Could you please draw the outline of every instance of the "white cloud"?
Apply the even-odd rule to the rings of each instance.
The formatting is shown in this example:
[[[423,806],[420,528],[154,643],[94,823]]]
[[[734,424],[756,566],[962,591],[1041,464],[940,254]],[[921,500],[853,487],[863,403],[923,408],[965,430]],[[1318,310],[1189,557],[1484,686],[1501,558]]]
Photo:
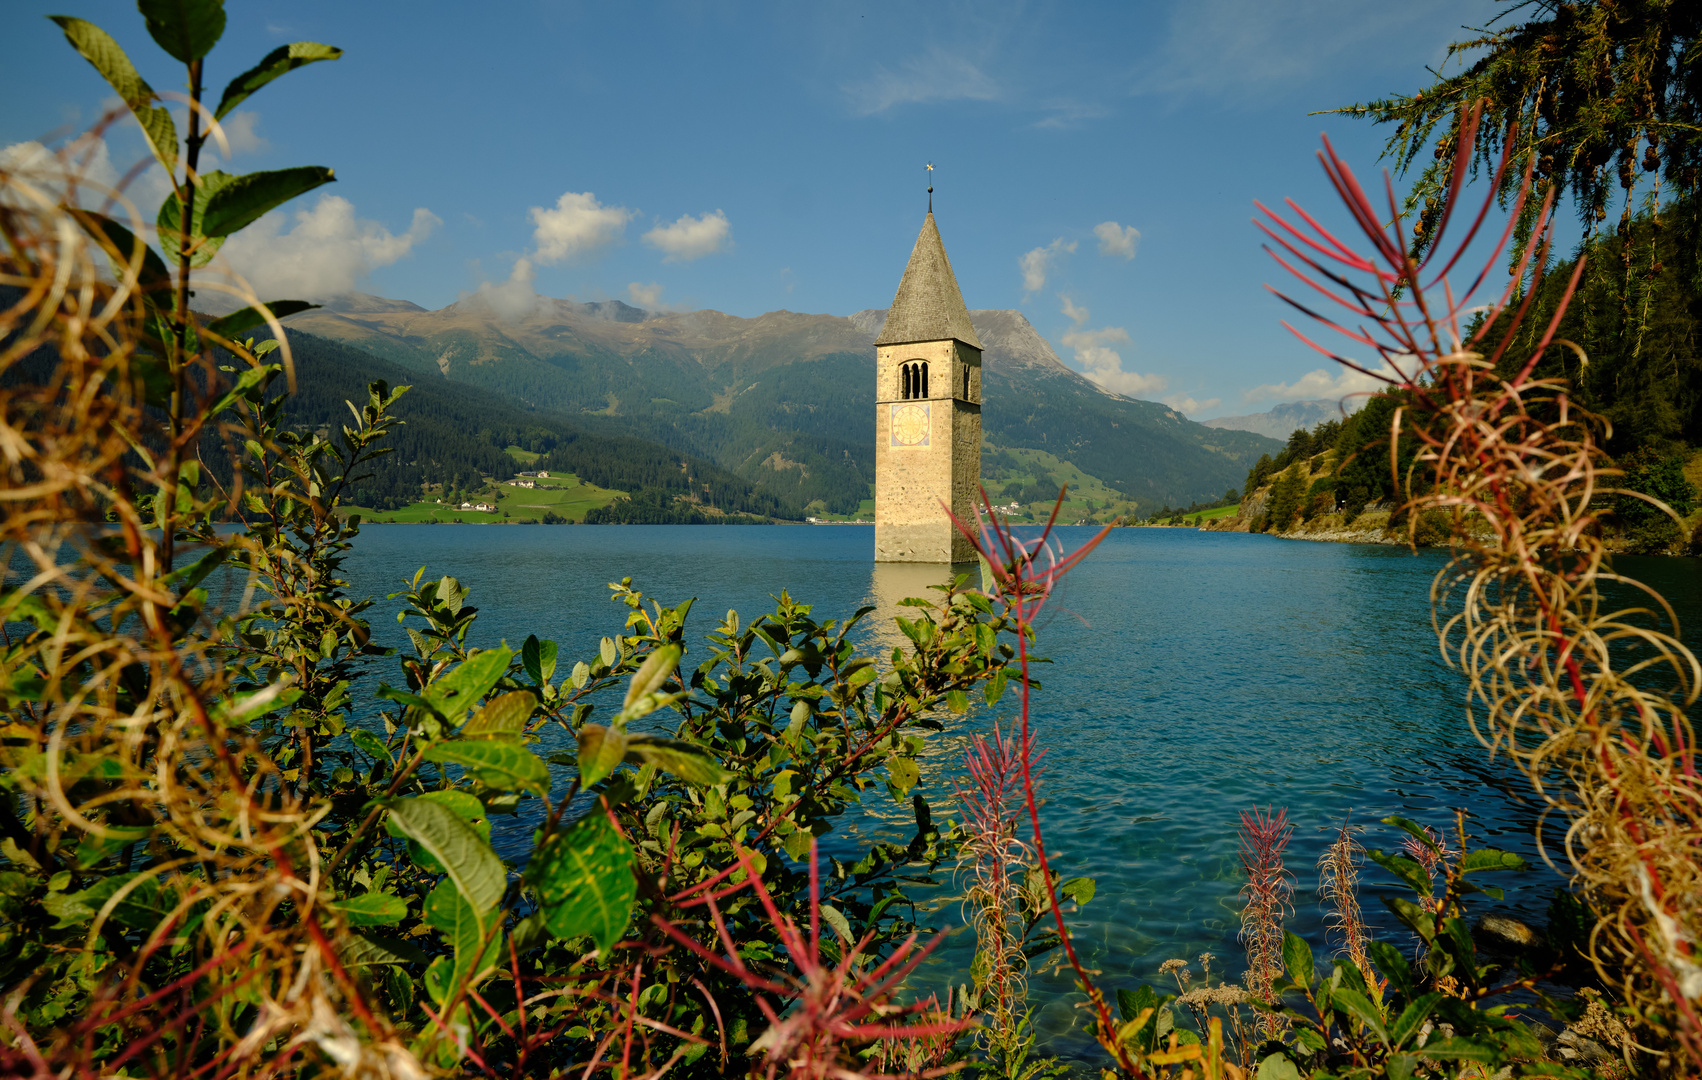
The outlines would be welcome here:
[[[219,256],[223,264],[246,277],[262,298],[327,298],[352,292],[369,272],[407,257],[442,221],[427,209],[417,208],[407,231],[397,236],[376,221],[356,218],[354,205],[339,195],[323,194],[312,208],[294,211],[294,226],[285,232],[286,211],[273,211],[226,242]]]
[[[1168,382],[1162,375],[1145,375],[1123,369],[1121,354],[1107,346],[1111,343],[1130,343],[1130,338],[1125,328],[1107,327],[1097,330],[1074,330],[1064,333],[1062,343],[1073,350],[1075,359],[1085,377],[1107,390],[1128,397],[1148,395],[1164,390]]]
[[[669,225],[659,225],[643,235],[643,240],[664,253],[664,262],[679,262],[690,261],[722,251],[729,241],[730,224],[721,209],[695,218],[688,214]]]
[[[1073,241],[1067,243],[1060,237],[1047,246],[1035,248],[1019,258],[1019,263],[1023,276],[1023,285],[1025,294],[1031,294],[1044,288],[1051,262],[1060,254],[1074,253],[1078,245]]]
[[[974,63],[957,53],[935,46],[927,52],[907,59],[895,69],[876,64],[874,75],[864,81],[844,88],[855,110],[862,115],[878,113],[900,104],[969,100],[994,100],[1002,95],[998,84]]]
[[[1095,226],[1093,231],[1099,240],[1099,251],[1101,255],[1120,257],[1126,260],[1133,260],[1142,234],[1132,226],[1123,227],[1114,221],[1105,221]]]
[[[662,305],[661,298],[663,286],[655,282],[645,285],[638,282],[631,282],[626,289],[631,301],[635,306],[649,310],[660,310]]]
[[[1080,127],[1083,121],[1100,118],[1109,114],[1109,110],[1100,104],[1066,98],[1046,101],[1040,107],[1049,114],[1033,124],[1034,128],[1057,130],[1070,130]]]
[[[1264,384],[1244,393],[1245,401],[1273,400],[1340,399],[1350,394],[1361,394],[1386,390],[1385,382],[1344,366],[1333,371],[1321,368],[1310,372],[1290,383]],[[1395,376],[1394,368],[1384,363],[1377,370],[1391,377]]]
[[[1173,395],[1161,399],[1163,403],[1186,415],[1195,415],[1216,407],[1221,403],[1221,398],[1212,398],[1201,401],[1187,395]]]
[[[601,205],[591,192],[580,193],[566,192],[558,199],[555,208],[531,207],[529,215],[534,224],[535,262],[548,265],[591,254],[621,238],[627,222],[637,213],[624,207]]]
[[[73,141],[57,152],[36,141],[27,141],[0,148],[0,168],[39,191],[43,197],[54,202],[64,202],[75,183],[77,204],[93,209],[101,209],[114,196],[123,177],[112,161],[110,147],[105,139],[86,136]],[[158,207],[172,190],[161,167],[151,162],[133,179],[121,194],[133,203],[144,224],[144,232],[150,232]],[[127,213],[118,204],[106,208],[106,212],[122,220]]]
[[[1079,350],[1083,348],[1098,348],[1110,343],[1129,343],[1131,339],[1126,330],[1119,327],[1106,327],[1098,330],[1078,330],[1066,332],[1062,339],[1064,346]]]
[[[257,132],[259,113],[249,110],[236,110],[219,122],[232,156],[257,153],[269,147],[269,141]]]
[[[501,283],[482,282],[474,293],[461,293],[461,300],[473,299],[485,305],[501,318],[508,320],[518,320],[540,310],[550,303],[547,299],[538,295],[534,290],[535,272],[532,260],[522,257],[515,262],[509,278]]]
[[[1060,293],[1059,296],[1063,303],[1062,314],[1071,319],[1078,328],[1083,326],[1089,318],[1089,310],[1084,307],[1078,306],[1067,296]]]

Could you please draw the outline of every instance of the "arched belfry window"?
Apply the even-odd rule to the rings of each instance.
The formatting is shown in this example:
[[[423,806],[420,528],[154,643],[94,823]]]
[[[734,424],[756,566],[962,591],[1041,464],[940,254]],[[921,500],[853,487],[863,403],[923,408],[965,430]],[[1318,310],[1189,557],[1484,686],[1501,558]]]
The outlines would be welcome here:
[[[964,370],[964,377],[963,398],[967,401],[972,400],[971,393],[971,376],[970,369],[966,367]]]
[[[924,360],[901,364],[901,399],[908,400],[928,397],[928,364]]]

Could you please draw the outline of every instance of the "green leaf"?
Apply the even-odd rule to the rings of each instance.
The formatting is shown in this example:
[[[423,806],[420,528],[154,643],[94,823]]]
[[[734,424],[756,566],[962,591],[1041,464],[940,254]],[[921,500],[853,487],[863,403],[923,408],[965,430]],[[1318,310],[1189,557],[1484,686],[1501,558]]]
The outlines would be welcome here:
[[[475,981],[497,962],[500,934],[474,911],[463,896],[448,881],[438,885],[426,897],[424,914],[426,923],[439,931],[454,949],[454,965],[451,976],[455,983],[460,983],[471,975]]]
[[[624,935],[636,895],[636,884],[631,869],[632,851],[599,807],[564,830],[552,833],[534,854],[527,868],[527,878],[537,892],[548,930],[558,938],[569,939],[588,934],[604,954]]]
[[[1427,1041],[1421,1051],[1423,1058],[1472,1061],[1486,1064],[1495,1063],[1501,1056],[1498,1048],[1463,1038],[1452,1038],[1434,1039]]]
[[[436,859],[482,921],[501,903],[506,885],[506,876],[501,862],[484,839],[465,821],[448,807],[424,798],[391,798],[378,803],[390,811],[387,827],[417,844]]]
[[[157,307],[170,310],[174,302],[172,295],[173,283],[171,275],[164,262],[154,250],[134,235],[127,227],[104,215],[92,211],[78,210],[73,214],[88,233],[97,240],[103,241],[115,272],[121,278],[127,276],[139,257],[140,261],[137,271],[138,287],[144,297]]]
[[[1254,1080],[1300,1080],[1300,1073],[1296,1065],[1280,1052],[1268,1056],[1261,1061],[1254,1075]]]
[[[208,332],[233,340],[248,331],[266,324],[265,316],[260,309],[249,306],[210,322],[205,328]],[[297,313],[318,308],[320,305],[298,300],[275,300],[264,305],[276,319],[282,319]]]
[[[1390,1045],[1390,1036],[1384,1025],[1384,1021],[1378,1010],[1366,996],[1355,990],[1345,987],[1337,987],[1331,994],[1332,1001],[1354,1017],[1376,1036],[1385,1045]]]
[[[1391,856],[1377,849],[1370,849],[1366,853],[1369,858],[1399,878],[1417,895],[1427,898],[1432,897],[1434,892],[1434,885],[1428,874],[1419,863],[1401,856]]]
[[[453,723],[457,723],[471,705],[491,690],[504,674],[513,656],[513,652],[505,647],[481,651],[444,676],[430,684],[421,695],[429,705]]]
[[[1522,858],[1514,853],[1492,848],[1485,848],[1469,852],[1460,860],[1458,867],[1460,874],[1480,871],[1527,871],[1530,865]]]
[[[389,755],[384,743],[373,734],[363,729],[355,729],[350,732],[350,739],[356,747],[368,755],[380,761],[390,761]]]
[[[1388,1076],[1392,1080],[1411,1080],[1416,1074],[1421,1059],[1418,1055],[1401,1053],[1390,1055],[1385,1064]]]
[[[1155,991],[1148,985],[1143,984],[1137,990],[1131,991],[1119,987],[1116,993],[1120,1020],[1125,1024],[1132,1022],[1145,1009],[1156,1009],[1157,999]]]
[[[424,759],[441,764],[459,764],[465,768],[469,776],[489,786],[503,790],[529,790],[547,796],[550,786],[550,774],[544,762],[528,749],[505,741],[489,740],[468,740],[435,744],[426,750]]]
[[[342,54],[342,49],[314,42],[296,42],[273,50],[259,64],[233,79],[224,90],[215,113],[215,118],[222,119],[234,108],[265,85],[292,70],[317,61],[338,59]]]
[[[845,915],[832,906],[822,903],[819,908],[821,919],[829,924],[845,945],[850,946],[858,940],[853,934],[848,920]]]
[[[906,793],[917,784],[920,777],[919,767],[915,760],[902,757],[893,757],[887,764],[891,784],[901,793]]]
[[[223,0],[139,0],[138,7],[146,22],[147,30],[159,46],[176,60],[186,64],[205,57],[221,37],[226,23]]]
[[[377,925],[394,925],[407,915],[407,903],[398,897],[387,893],[371,892],[342,900],[330,902],[327,906],[343,915],[349,926]]]
[[[986,702],[990,706],[996,705],[1004,693],[1007,682],[1007,676],[1004,669],[1000,667],[987,681],[984,686],[983,691]]]
[[[534,635],[530,635],[524,644],[522,652],[523,663],[528,674],[534,682],[541,685],[549,683],[552,678],[556,667],[557,645],[554,641],[541,641]]]
[[[630,720],[655,709],[644,710],[644,699],[657,692],[674,670],[683,651],[679,644],[668,644],[657,649],[651,653],[633,676],[623,702],[622,715]]]
[[[1397,988],[1410,997],[1416,991],[1410,966],[1402,953],[1388,942],[1374,941],[1366,946],[1378,972],[1393,983]]]
[[[1311,987],[1314,977],[1314,967],[1313,956],[1309,947],[1305,941],[1293,933],[1285,931],[1282,951],[1285,968],[1291,980],[1304,989]]]
[[[669,772],[692,784],[707,787],[725,783],[733,778],[734,774],[722,768],[707,751],[691,743],[673,739],[643,735],[628,735],[625,760],[637,764],[653,765]]]
[[[345,967],[412,964],[423,963],[428,959],[427,954],[416,947],[404,941],[387,937],[351,934],[338,950],[339,958]]]
[[[57,910],[49,911],[59,917],[61,927],[92,920],[116,893],[127,885],[136,883],[113,907],[108,917],[110,921],[131,930],[151,932],[168,913],[173,904],[168,893],[163,901],[157,880],[150,875],[127,873],[103,878],[87,889],[64,897]]]
[[[1422,1027],[1444,995],[1437,993],[1428,993],[1412,1001],[1401,1013],[1389,1030],[1389,1039],[1392,1046],[1398,1049]]]
[[[107,858],[116,855],[132,844],[145,840],[153,830],[148,827],[128,827],[105,825],[105,835],[86,834],[78,843],[76,849],[76,864],[78,868],[85,870],[98,864]]]
[[[270,210],[314,188],[335,180],[332,170],[317,165],[287,169],[256,172],[233,178],[208,199],[202,222],[203,232],[210,237],[228,236],[256,220]]]
[[[492,699],[467,722],[461,733],[466,738],[519,738],[524,735],[526,726],[537,703],[534,693],[530,691],[514,691]]]
[[[624,731],[605,728],[600,725],[587,723],[582,725],[578,733],[579,754],[578,761],[582,786],[589,787],[611,773],[625,758],[628,738]]]
[[[1397,815],[1381,819],[1382,823],[1402,829],[1434,852],[1439,855],[1443,853],[1441,847],[1435,838],[1423,827],[1410,819]]]
[[[1094,879],[1086,877],[1076,877],[1063,882],[1058,887],[1059,893],[1066,898],[1072,900],[1079,906],[1084,905],[1093,899],[1096,892],[1096,883]]]
[[[180,199],[175,192],[163,202],[156,219],[159,243],[167,259],[176,262],[180,257],[184,247],[191,249],[191,267],[200,267],[210,262],[224,241],[223,237],[206,237],[203,232],[205,209],[209,199],[236,179],[231,174],[215,170],[198,175],[192,185],[194,195],[191,221],[186,229],[182,223]]]
[[[1435,932],[1433,915],[1417,904],[1402,897],[1384,897],[1384,902],[1402,922],[1428,942],[1433,940]]]
[[[158,100],[154,91],[140,76],[123,50],[111,36],[97,26],[82,19],[64,16],[49,16],[61,28],[70,43],[103,77],[135,116],[157,160],[164,166],[168,177],[175,177],[178,147],[175,125],[168,110],[152,103]]]

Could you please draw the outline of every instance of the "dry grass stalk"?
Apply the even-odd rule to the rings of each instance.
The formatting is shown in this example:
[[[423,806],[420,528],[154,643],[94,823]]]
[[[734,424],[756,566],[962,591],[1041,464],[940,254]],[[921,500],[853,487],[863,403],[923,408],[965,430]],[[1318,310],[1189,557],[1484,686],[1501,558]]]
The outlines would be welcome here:
[[[131,876],[105,898],[88,935],[91,946],[123,903],[147,905],[161,917],[134,957],[94,979],[89,1007],[42,1046],[15,1020],[29,984],[9,996],[4,1014],[16,1041],[0,1055],[25,1072],[89,1075],[99,1041],[119,1038],[129,1045],[119,1054],[101,1054],[100,1068],[171,1074],[186,1044],[215,1042],[223,1071],[286,1070],[310,1059],[335,1062],[352,1075],[421,1077],[418,1064],[368,1009],[315,912],[322,855],[311,833],[322,809],[297,802],[229,699],[222,667],[210,659],[205,611],[179,602],[186,563],[207,568],[238,554],[244,540],[198,525],[208,507],[196,490],[211,401],[224,382],[208,350],[162,358],[148,338],[144,251],[91,227],[83,212],[61,208],[54,191],[79,187],[74,177],[0,174],[0,285],[12,291],[0,320],[0,490],[7,569],[5,621],[34,623],[37,633],[7,645],[3,694],[16,720],[5,732],[4,763],[31,811],[26,822],[2,808],[7,858],[49,870],[74,870],[77,845],[131,845],[149,872]],[[149,961],[187,950],[187,973],[156,986]],[[169,360],[170,408],[147,405],[148,384]],[[119,191],[109,193],[130,216],[130,232],[142,235],[142,221]],[[233,1022],[239,1002],[254,1011],[239,1032]],[[260,705],[284,689],[282,682],[260,694]]]
[[[1291,907],[1293,878],[1284,866],[1284,853],[1293,833],[1284,808],[1273,811],[1241,812],[1240,855],[1246,881],[1240,893],[1246,901],[1241,914],[1241,939],[1248,958],[1248,969],[1244,977],[1249,991],[1262,1001],[1274,1001],[1273,983],[1283,973],[1283,922]],[[1267,1013],[1262,1019],[1267,1037],[1275,1037],[1283,1028],[1281,1017]]]
[[[977,939],[976,991],[984,1026],[981,1040],[990,1052],[1009,1054],[1020,1040],[1027,989],[1025,960],[1021,950],[1023,910],[1022,872],[1031,859],[1030,848],[1015,836],[1021,807],[1020,794],[1022,758],[1032,755],[1032,746],[1019,749],[1015,736],[1003,734],[995,724],[991,738],[975,735],[964,755],[971,783],[959,786],[956,795],[964,815],[964,836],[959,871],[968,877],[963,903]]]
[[[1339,954],[1344,955],[1354,964],[1369,985],[1378,985],[1380,981],[1370,962],[1366,947],[1369,940],[1369,932],[1364,922],[1357,898],[1359,868],[1364,858],[1364,850],[1354,835],[1358,830],[1345,822],[1319,859],[1319,894],[1326,908],[1326,924],[1328,932],[1337,942]]]
[[[1616,493],[1599,444],[1607,424],[1572,405],[1565,381],[1532,375],[1550,348],[1573,348],[1555,337],[1564,301],[1525,359],[1511,354],[1551,248],[1553,191],[1546,195],[1505,291],[1485,310],[1473,296],[1504,251],[1512,224],[1471,286],[1456,296],[1445,276],[1462,257],[1495,201],[1488,196],[1464,240],[1429,281],[1421,279],[1443,248],[1434,243],[1423,262],[1408,258],[1402,217],[1389,187],[1389,211],[1379,211],[1326,143],[1325,169],[1376,254],[1359,256],[1303,213],[1304,230],[1268,212],[1279,261],[1317,291],[1348,309],[1354,326],[1337,323],[1297,303],[1296,307],[1377,354],[1365,363],[1320,351],[1385,383],[1401,402],[1388,446],[1392,465],[1402,435],[1418,440],[1419,454],[1402,482],[1412,523],[1426,511],[1444,511],[1453,522],[1456,557],[1434,580],[1432,598],[1443,652],[1469,679],[1468,721],[1485,745],[1521,767],[1537,794],[1569,822],[1565,845],[1576,883],[1599,920],[1591,939],[1592,957],[1656,1040],[1670,1040],[1702,1068],[1702,791],[1690,718],[1702,683],[1702,666],[1681,641],[1672,608],[1654,590],[1610,570],[1602,537],[1603,496]],[[1466,177],[1479,113],[1467,109],[1441,225],[1445,228]],[[1487,355],[1477,349],[1493,326],[1502,343]],[[1528,169],[1511,216],[1516,220],[1531,188]],[[1462,327],[1462,316],[1484,312],[1476,327]],[[1625,603],[1603,594],[1609,582],[1618,596],[1642,597]]]

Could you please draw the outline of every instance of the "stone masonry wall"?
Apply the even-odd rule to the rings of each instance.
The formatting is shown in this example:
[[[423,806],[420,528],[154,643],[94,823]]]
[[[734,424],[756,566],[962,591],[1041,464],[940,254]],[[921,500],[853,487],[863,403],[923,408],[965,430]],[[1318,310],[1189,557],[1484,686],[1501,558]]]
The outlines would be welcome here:
[[[877,561],[950,563],[974,560],[973,549],[957,531],[940,503],[944,499],[963,520],[972,520],[979,481],[980,443],[980,352],[953,340],[946,341],[884,346],[877,349],[876,485],[875,512]],[[893,445],[893,406],[920,406],[928,410],[925,445]],[[929,397],[908,402],[902,398],[901,364],[922,360],[929,364]],[[966,375],[969,399],[964,398]]]

